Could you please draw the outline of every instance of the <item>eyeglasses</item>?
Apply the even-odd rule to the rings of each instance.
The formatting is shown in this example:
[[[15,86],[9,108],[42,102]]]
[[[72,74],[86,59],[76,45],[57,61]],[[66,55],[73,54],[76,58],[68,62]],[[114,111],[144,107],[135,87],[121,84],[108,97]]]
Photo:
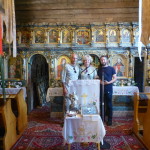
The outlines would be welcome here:
[[[77,73],[75,67],[73,67],[74,73]]]

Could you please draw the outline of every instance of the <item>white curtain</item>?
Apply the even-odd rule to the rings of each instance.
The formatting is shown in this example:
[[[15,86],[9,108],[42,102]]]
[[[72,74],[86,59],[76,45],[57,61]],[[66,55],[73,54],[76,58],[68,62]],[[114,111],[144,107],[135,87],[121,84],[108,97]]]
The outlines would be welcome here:
[[[4,0],[4,8],[5,12],[4,16],[4,20],[6,27],[6,40],[8,44],[11,44],[13,41],[13,57],[16,57],[16,26],[15,13],[15,9],[14,0]]]

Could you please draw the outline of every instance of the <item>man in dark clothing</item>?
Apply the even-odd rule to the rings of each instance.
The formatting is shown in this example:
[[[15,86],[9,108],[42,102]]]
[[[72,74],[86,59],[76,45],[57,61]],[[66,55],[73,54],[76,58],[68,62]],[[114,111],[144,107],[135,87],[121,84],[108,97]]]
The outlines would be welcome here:
[[[99,68],[97,73],[99,77],[101,86],[100,89],[100,103],[101,115],[105,116],[104,117],[104,119],[102,116],[103,121],[105,121],[105,117],[106,115],[108,116],[108,120],[107,125],[110,126],[112,125],[112,118],[113,114],[112,101],[113,88],[113,84],[112,83],[116,81],[117,77],[116,78],[116,73],[114,68],[110,66],[108,66],[108,60],[107,56],[101,56],[100,59],[101,66]],[[101,111],[104,109],[104,112]]]

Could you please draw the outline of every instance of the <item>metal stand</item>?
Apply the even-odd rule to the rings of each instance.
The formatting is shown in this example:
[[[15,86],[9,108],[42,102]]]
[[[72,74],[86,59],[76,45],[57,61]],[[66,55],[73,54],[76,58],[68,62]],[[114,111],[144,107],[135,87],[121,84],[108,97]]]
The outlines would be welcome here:
[[[101,114],[102,112],[101,116],[104,123],[105,119],[105,111],[104,98],[104,84],[102,84],[102,94],[101,92],[102,96],[101,95],[102,100],[101,98],[102,103],[102,107],[101,110],[102,108]],[[105,149],[110,149],[110,144],[105,141],[103,141],[103,146],[100,142],[100,148]],[[103,71],[102,74],[102,83],[104,83],[104,71],[102,70]]]
[[[101,109],[101,116],[104,123],[105,119],[105,113],[104,108],[105,110],[104,106],[105,108],[104,103],[104,84],[102,84],[102,91],[101,96],[102,94],[101,99],[102,97],[101,102],[102,100],[101,105],[102,105],[101,107],[102,111]],[[104,83],[104,72],[102,72],[102,83]]]

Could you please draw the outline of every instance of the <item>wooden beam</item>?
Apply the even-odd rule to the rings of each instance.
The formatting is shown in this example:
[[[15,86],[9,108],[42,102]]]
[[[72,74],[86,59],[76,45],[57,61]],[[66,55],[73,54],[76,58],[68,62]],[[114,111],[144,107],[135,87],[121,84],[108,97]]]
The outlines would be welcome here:
[[[16,2],[16,10],[48,10],[52,9],[53,10],[58,9],[56,10],[67,9],[78,9],[83,8],[81,9],[90,8],[95,8],[93,9],[100,8],[105,8],[109,9],[116,8],[136,8],[138,7],[138,3],[136,2],[119,2],[115,3],[109,2],[110,3],[105,3],[99,2],[101,3],[57,3],[55,4],[51,3],[53,4],[48,3],[44,4],[46,3],[36,4],[17,4]]]
[[[19,16],[16,17],[18,18],[22,18],[22,17],[26,19],[29,18],[41,19],[39,18],[43,19],[41,18],[45,19],[44,18],[54,19],[52,18],[56,19],[54,18],[58,19],[56,18],[61,19],[68,19],[72,18],[76,19],[80,18],[78,19],[87,19],[89,18],[94,19],[98,19],[102,17],[114,17],[112,18],[121,17],[138,17],[138,14],[136,13],[132,13],[126,14],[128,13],[122,14],[124,13],[120,14],[115,14],[115,16],[114,16],[111,14],[102,14],[104,15],[96,14],[73,14],[75,15],[69,14],[62,15],[60,14],[54,14],[48,15],[50,14],[44,14],[42,13],[41,15],[37,15],[35,16],[27,14],[23,14]]]
[[[28,11],[24,10],[20,11],[21,10],[16,10],[16,14],[18,15],[27,14],[27,13],[31,15],[41,15],[41,11],[45,14],[47,15],[56,14],[62,14],[60,15],[69,14],[94,14],[96,13],[101,14],[108,14],[112,13],[110,14],[121,13],[137,13],[138,15],[138,9],[136,8],[116,8],[114,9],[77,9],[63,10],[34,10]]]
[[[63,23],[68,23],[83,24],[87,24],[95,22],[138,22],[138,17],[123,17],[125,18],[119,17],[102,17],[98,19],[92,18],[94,19],[89,18],[91,19],[87,18],[89,19],[77,19],[71,18],[67,19],[55,18],[51,19],[47,18],[36,18],[20,19],[22,18],[17,19],[17,23],[27,23],[32,22],[39,23],[43,22],[52,23],[58,23],[56,22]]]

